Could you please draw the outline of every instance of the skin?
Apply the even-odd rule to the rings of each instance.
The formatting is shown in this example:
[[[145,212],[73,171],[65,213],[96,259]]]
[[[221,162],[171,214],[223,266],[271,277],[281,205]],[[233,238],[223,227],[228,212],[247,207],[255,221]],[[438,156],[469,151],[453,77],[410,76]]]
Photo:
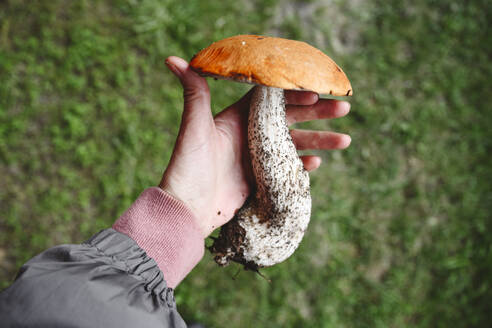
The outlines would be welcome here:
[[[242,207],[254,184],[247,144],[247,123],[251,91],[213,118],[210,105],[210,93],[206,79],[193,72],[185,60],[173,56],[166,59],[166,65],[180,79],[184,92],[184,109],[179,132],[169,164],[164,173],[159,187],[184,203],[195,214],[197,226],[205,239],[214,230],[232,219],[236,210]],[[347,102],[328,99],[320,99],[316,93],[303,91],[285,91],[287,124],[322,119],[331,119],[345,116],[349,112],[350,106]],[[294,143],[299,150],[314,149],[343,149],[349,146],[351,140],[348,135],[334,132],[299,130],[293,129],[291,133]],[[306,171],[313,171],[321,165],[321,159],[317,156],[301,156]]]

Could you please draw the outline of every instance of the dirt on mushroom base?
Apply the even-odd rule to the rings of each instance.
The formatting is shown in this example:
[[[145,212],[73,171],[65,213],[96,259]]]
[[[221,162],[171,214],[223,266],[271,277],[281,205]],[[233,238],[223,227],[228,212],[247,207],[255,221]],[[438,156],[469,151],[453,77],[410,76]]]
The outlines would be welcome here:
[[[215,262],[220,266],[227,266],[232,261],[243,265],[244,269],[256,272],[264,277],[259,270],[270,265],[262,265],[255,261],[247,259],[249,254],[245,254],[245,250],[252,241],[248,239],[246,230],[243,226],[246,221],[253,220],[255,225],[263,225],[266,231],[277,231],[276,236],[281,235],[281,230],[286,229],[283,225],[285,224],[285,219],[278,221],[271,220],[264,208],[261,208],[256,201],[252,200],[253,195],[246,201],[244,206],[238,211],[232,220],[222,226],[218,237],[210,237],[215,242],[207,248],[212,254],[216,254],[214,258]],[[297,243],[286,240],[287,247],[293,248],[292,253],[297,247]],[[269,259],[275,257],[269,250],[265,249],[264,252]],[[263,220],[257,219],[257,215],[262,216]],[[245,225],[251,231],[251,225]],[[265,238],[265,236],[261,235],[257,238]],[[254,230],[253,234],[258,234]],[[286,213],[280,216],[284,217]]]
[[[236,215],[233,219],[221,227],[220,233],[217,238],[211,237],[214,241],[213,245],[208,248],[211,253],[216,254],[214,261],[221,266],[226,266],[232,261],[242,264],[246,270],[247,269],[258,272],[259,266],[252,261],[248,261],[244,259],[243,251],[241,247],[243,244],[245,239],[246,233],[245,229],[240,226],[237,222],[237,218]]]

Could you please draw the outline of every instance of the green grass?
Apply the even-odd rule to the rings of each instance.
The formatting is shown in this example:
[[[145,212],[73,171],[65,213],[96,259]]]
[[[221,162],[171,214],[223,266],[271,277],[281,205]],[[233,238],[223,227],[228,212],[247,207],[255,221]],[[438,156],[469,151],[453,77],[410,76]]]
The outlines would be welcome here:
[[[180,84],[165,68],[164,59],[171,54],[187,58],[216,39],[242,33],[263,33],[308,41],[328,53],[346,71],[354,88],[351,115],[341,120],[303,124],[306,128],[335,130],[352,134],[352,146],[346,151],[321,152],[325,165],[312,175],[313,214],[310,228],[298,251],[288,261],[263,271],[271,283],[250,272],[242,272],[233,280],[239,267],[218,268],[208,254],[176,291],[178,307],[187,321],[200,321],[211,327],[486,327],[492,296],[492,202],[490,156],[492,149],[492,104],[489,24],[492,7],[487,1],[414,1],[404,6],[400,1],[220,1],[131,0],[66,2],[67,1],[0,1],[0,287],[8,287],[20,265],[38,252],[58,243],[77,243],[110,225],[145,187],[157,184],[170,155],[180,119],[182,102]],[[249,87],[231,82],[210,80],[214,113],[240,97]]]

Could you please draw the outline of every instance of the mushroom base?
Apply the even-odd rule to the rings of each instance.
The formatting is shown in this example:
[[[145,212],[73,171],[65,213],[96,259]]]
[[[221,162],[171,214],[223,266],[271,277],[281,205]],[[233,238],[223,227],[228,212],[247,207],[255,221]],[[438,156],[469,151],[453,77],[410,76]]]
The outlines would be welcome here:
[[[256,271],[262,267],[252,261],[247,261],[244,257],[243,250],[246,233],[245,229],[240,226],[237,221],[237,217],[235,217],[223,226],[222,227],[218,238],[214,239],[213,245],[209,247],[210,252],[216,254],[214,259],[219,266],[227,266],[232,261],[243,264],[246,269],[250,269]]]

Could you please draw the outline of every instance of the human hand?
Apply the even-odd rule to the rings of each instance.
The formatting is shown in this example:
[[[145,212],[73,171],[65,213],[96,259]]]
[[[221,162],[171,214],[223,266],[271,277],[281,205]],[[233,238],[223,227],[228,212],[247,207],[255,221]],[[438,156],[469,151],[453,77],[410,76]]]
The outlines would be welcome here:
[[[187,62],[177,57],[169,57],[166,61],[167,66],[180,80],[184,90],[184,109],[179,132],[170,162],[162,177],[159,187],[185,203],[198,220],[197,224],[205,239],[216,228],[229,221],[246,200],[254,183],[249,156],[247,141],[247,123],[251,91],[238,101],[213,117],[210,106],[210,94],[206,80],[191,70]],[[321,119],[344,117],[349,111],[350,106],[348,102],[325,99],[319,99],[317,93],[304,91],[285,91],[287,121],[289,125],[299,122]],[[325,131],[294,130],[290,133],[298,150],[313,149],[342,149],[348,147],[351,140],[348,135]],[[319,156],[301,156],[306,171],[316,170],[322,162]]]

